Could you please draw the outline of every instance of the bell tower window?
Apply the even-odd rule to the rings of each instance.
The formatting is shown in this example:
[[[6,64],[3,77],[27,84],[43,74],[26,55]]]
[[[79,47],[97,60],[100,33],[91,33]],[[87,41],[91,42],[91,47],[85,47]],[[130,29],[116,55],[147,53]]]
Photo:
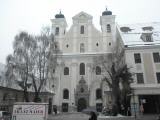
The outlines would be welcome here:
[[[55,35],[59,35],[59,27],[56,27]]]
[[[110,33],[111,31],[111,25],[109,24],[107,24],[107,32]]]
[[[83,24],[80,28],[80,34],[84,34],[84,27]]]

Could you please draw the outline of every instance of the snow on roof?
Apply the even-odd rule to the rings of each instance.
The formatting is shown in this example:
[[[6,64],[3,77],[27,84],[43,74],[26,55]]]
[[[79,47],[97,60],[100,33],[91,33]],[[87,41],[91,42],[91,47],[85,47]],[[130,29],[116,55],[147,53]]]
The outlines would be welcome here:
[[[124,43],[124,45],[127,45],[129,47],[147,46],[160,45],[160,22],[154,22],[150,23],[145,23],[131,24],[123,25],[119,25],[119,29],[122,39]],[[153,39],[152,38],[152,42],[146,42],[143,40],[142,39],[141,35],[143,34],[151,34]]]

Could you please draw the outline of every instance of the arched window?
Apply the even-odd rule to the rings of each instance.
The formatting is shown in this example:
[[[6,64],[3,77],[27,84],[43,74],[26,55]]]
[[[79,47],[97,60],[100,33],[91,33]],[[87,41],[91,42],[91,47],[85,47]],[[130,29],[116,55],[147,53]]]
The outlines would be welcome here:
[[[82,63],[80,65],[80,75],[85,75],[85,65],[86,64]]]
[[[81,43],[80,46],[80,53],[81,53],[85,52],[85,48],[84,43]]]
[[[55,35],[59,35],[59,27],[56,27]]]
[[[63,99],[69,99],[69,93],[68,89],[64,89],[63,92]]]
[[[96,99],[102,99],[102,91],[99,87],[97,90],[96,88]]]
[[[64,69],[64,75],[69,75],[69,69],[70,68],[66,67]]]
[[[110,24],[107,24],[107,32],[111,32],[111,28]]]
[[[84,28],[83,24],[80,28],[80,33],[83,34],[84,34]]]
[[[101,75],[101,68],[98,66],[96,66],[96,75]]]

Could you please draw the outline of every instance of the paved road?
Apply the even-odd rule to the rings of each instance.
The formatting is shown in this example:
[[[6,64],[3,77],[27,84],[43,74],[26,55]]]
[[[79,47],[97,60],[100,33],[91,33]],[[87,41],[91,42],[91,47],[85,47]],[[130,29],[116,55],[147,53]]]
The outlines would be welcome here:
[[[67,114],[53,115],[49,116],[49,119],[47,120],[88,120],[90,116],[85,114],[79,113],[67,113],[69,114],[65,113]]]
[[[89,115],[84,114],[80,113],[64,113],[66,114],[53,115],[49,115],[49,119],[47,120],[88,120],[89,119]],[[139,116],[135,119],[138,120],[157,120],[157,116],[159,115],[142,115],[144,116]]]
[[[136,119],[139,120],[157,120],[158,115],[142,115],[144,116],[140,116]]]

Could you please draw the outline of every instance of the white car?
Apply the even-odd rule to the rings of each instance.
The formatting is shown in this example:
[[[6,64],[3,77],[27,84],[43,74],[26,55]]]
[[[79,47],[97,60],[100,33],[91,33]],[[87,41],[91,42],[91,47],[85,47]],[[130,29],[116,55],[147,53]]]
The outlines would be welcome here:
[[[0,111],[0,120],[11,120],[11,114],[9,112],[5,111]]]

